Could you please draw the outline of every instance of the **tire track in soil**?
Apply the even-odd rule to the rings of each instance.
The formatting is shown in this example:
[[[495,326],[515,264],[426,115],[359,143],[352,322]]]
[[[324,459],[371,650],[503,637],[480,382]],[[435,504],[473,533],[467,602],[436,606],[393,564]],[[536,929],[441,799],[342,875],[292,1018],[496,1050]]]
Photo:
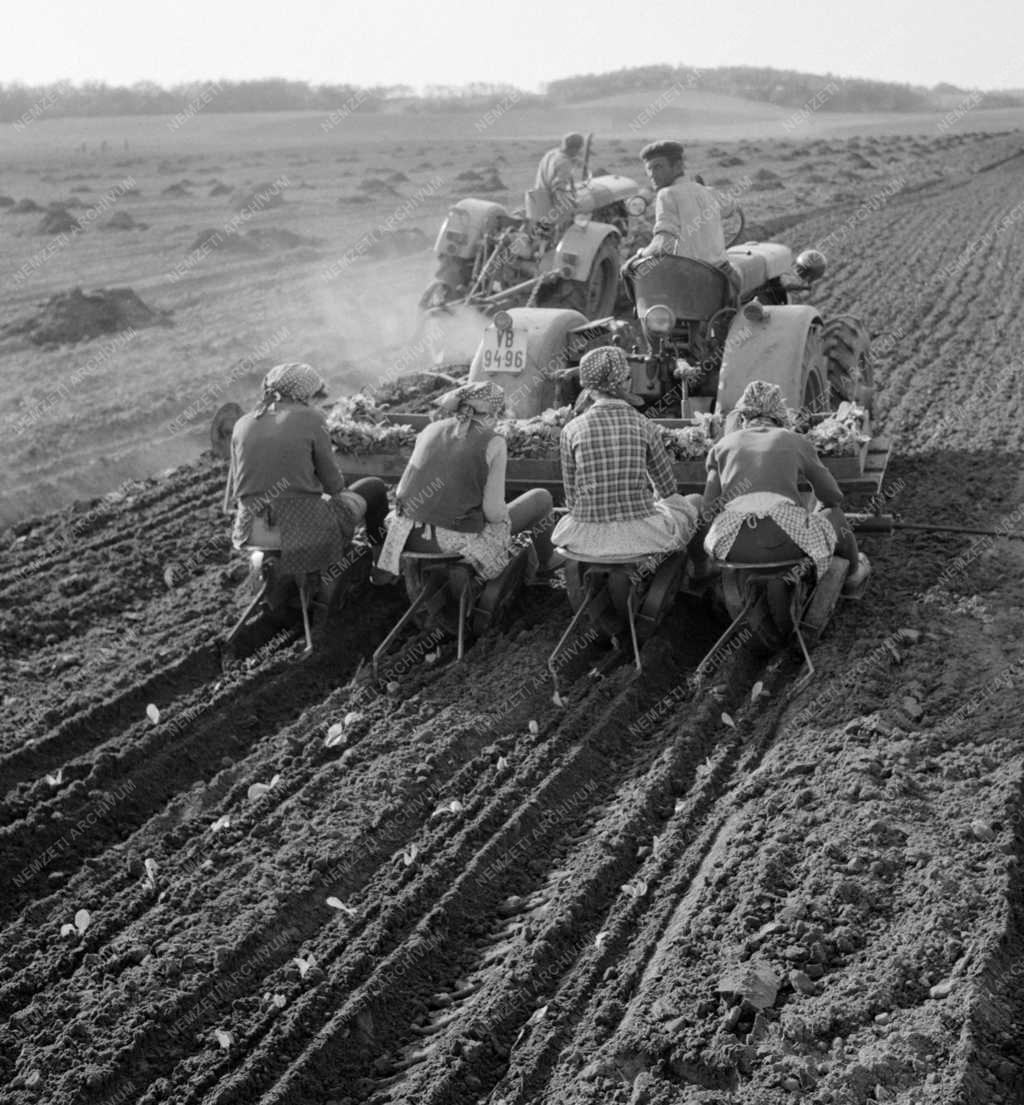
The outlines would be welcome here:
[[[287,725],[353,672],[366,644],[383,637],[394,610],[383,602],[370,610],[366,623],[344,626],[330,649],[300,664],[289,658],[274,663],[218,690],[208,691],[205,684],[169,709],[156,727],[144,717],[123,730],[121,711],[113,710],[91,750],[93,759],[67,764],[63,787],[53,795],[44,779],[0,802],[0,879],[9,880],[16,889],[0,905],[0,918],[8,918],[54,877],[43,869],[31,875],[33,857],[64,842],[66,846],[59,854],[62,876],[137,829],[180,791],[213,774],[224,757],[243,755],[266,727]],[[84,820],[107,791],[124,787],[130,781],[133,788],[116,809],[96,820],[88,836],[77,845],[67,842],[65,827]],[[209,680],[219,675],[219,665],[208,651],[204,660]],[[187,720],[168,745],[167,732],[179,717]]]
[[[160,854],[160,870],[164,870],[165,860],[158,850],[162,845],[162,839],[166,833],[170,846],[182,849],[182,830],[170,831],[181,818],[173,816],[173,810],[167,810],[167,816],[162,814],[150,821],[145,828],[131,840],[132,845],[137,846],[141,855],[147,855],[147,846],[144,838],[149,837],[153,850],[149,854]],[[30,948],[25,946],[24,960],[33,959],[33,971],[28,971],[10,987],[6,996],[10,998],[17,996],[24,997],[39,987],[41,975],[45,975],[39,961],[45,950],[46,941],[45,936],[40,939],[38,933],[33,933],[35,944]],[[85,872],[85,884],[90,895],[97,896],[103,900],[119,900],[130,888],[133,880],[126,877],[119,869],[116,874],[110,877],[106,886],[98,888],[89,884],[93,881],[88,878],[89,872]],[[265,755],[261,757],[251,757],[244,763],[250,780],[254,773],[266,778],[277,768],[284,769],[288,762],[287,756],[283,764],[268,762]],[[95,926],[89,930],[88,942],[90,949],[99,949],[110,943],[117,935],[117,927],[103,926]],[[323,758],[314,757],[308,769],[314,783],[320,778]],[[199,865],[186,858],[178,867],[184,867],[186,875],[194,873]],[[72,958],[63,957],[62,965],[57,972],[76,969]],[[372,874],[376,867],[385,857],[381,855],[374,856],[366,875]],[[251,830],[253,834],[264,835],[268,825],[265,820]],[[311,903],[307,895],[304,899],[293,904],[300,910],[307,910]],[[195,895],[194,891],[186,897],[186,904],[193,909],[201,908],[194,900]],[[283,784],[279,791],[287,792],[302,784],[299,779],[285,787]],[[233,894],[237,899],[237,887],[233,883],[227,887],[226,895],[229,899]],[[158,1011],[153,1017],[154,1023],[166,1023],[167,1017]],[[129,924],[141,913],[133,907],[133,915],[124,919],[125,924]],[[397,613],[397,609],[383,615],[389,624]],[[236,793],[240,790],[244,793],[245,786],[236,780],[233,787]],[[206,903],[215,912],[219,911],[216,900]],[[258,938],[249,933],[248,941],[250,946],[254,943],[258,943]],[[167,871],[173,876],[175,867],[173,859]],[[71,902],[75,901],[73,889],[67,894]],[[251,763],[254,758],[263,760],[261,766]],[[243,828],[236,833],[239,838],[245,835]],[[489,642],[485,641],[483,647],[494,644],[493,639]],[[119,860],[107,866],[118,867]],[[232,829],[226,836],[234,835],[236,830]],[[38,916],[32,919],[34,926],[38,921]],[[458,676],[454,675],[452,680],[458,682]],[[287,738],[291,748],[292,737]],[[67,907],[73,912],[74,905]],[[203,825],[199,831],[207,827]],[[401,655],[395,659],[401,660]],[[137,876],[135,880],[137,886]]]
[[[364,985],[338,973],[343,963],[331,967],[332,990],[347,997],[340,1011],[332,1014],[336,1000],[314,1017],[311,1011],[302,1018],[305,1023],[329,1024],[320,1030],[312,1047],[301,1049],[268,1098],[276,1101],[309,1100],[308,1094],[328,1093],[327,1081],[349,1090],[354,1078],[366,1077],[386,1060],[380,1049],[387,1041],[393,1050],[418,1034],[409,1024],[415,1009],[445,980],[464,975],[477,954],[485,950],[478,933],[492,928],[499,902],[513,886],[521,897],[533,892],[553,863],[556,868],[572,845],[568,838],[579,835],[580,810],[576,807],[544,823],[543,809],[557,810],[559,802],[593,784],[603,800],[589,816],[597,816],[622,774],[644,776],[657,763],[658,785],[631,796],[627,818],[652,819],[650,804],[661,801],[678,769],[678,763],[661,764],[665,754],[650,738],[631,746],[624,730],[646,701],[638,701],[638,688],[629,687],[604,708],[599,719],[583,715],[566,722],[577,737],[588,734],[585,743],[573,747],[570,756],[555,758],[551,776],[529,790],[518,784],[514,793],[534,797],[482,845],[478,854],[431,911],[421,916],[417,931],[444,931],[445,950],[432,949],[427,977],[407,978],[406,964],[422,959],[415,946],[401,945],[395,950],[377,949],[369,962],[373,973]],[[528,873],[502,868],[500,887],[480,873],[515,844],[529,834],[531,848],[546,853],[541,870]],[[636,846],[621,824],[608,830],[616,842],[609,860],[602,855],[599,871],[610,865],[617,880],[623,861],[628,867]],[[256,1094],[271,1092],[251,1076],[233,1079],[214,1099],[219,1103],[253,1100]],[[271,1062],[266,1051],[272,1051],[277,1067],[284,1065],[283,1049],[291,1056],[295,1048],[283,1048],[279,1037],[252,1051],[246,1065],[263,1072]],[[607,869],[603,877],[587,878],[582,900],[606,893]],[[386,911],[410,912],[399,891],[390,891]],[[353,1045],[369,1053],[354,1067]],[[607,755],[625,755],[625,762],[607,763]],[[346,1038],[353,1025],[359,1040],[354,1044]],[[398,986],[388,978],[398,974]],[[454,941],[454,959],[448,950]]]

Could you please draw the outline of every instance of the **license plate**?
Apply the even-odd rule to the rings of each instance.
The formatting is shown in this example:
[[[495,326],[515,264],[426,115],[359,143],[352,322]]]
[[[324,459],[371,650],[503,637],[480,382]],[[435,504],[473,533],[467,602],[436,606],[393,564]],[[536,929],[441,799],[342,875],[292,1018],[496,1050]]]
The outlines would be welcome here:
[[[485,332],[481,349],[481,364],[484,372],[518,374],[525,371],[527,363],[527,331],[513,328],[502,330],[494,328]]]

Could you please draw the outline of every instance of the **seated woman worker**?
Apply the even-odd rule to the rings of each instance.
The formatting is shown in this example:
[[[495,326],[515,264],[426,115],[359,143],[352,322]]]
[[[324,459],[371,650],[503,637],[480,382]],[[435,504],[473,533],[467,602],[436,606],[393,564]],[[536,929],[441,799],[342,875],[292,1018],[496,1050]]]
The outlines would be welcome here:
[[[238,500],[232,537],[236,549],[251,545],[281,549],[280,570],[285,575],[321,574],[328,597],[343,571],[344,558],[358,523],[365,520],[366,533],[371,543],[383,541],[383,524],[387,509],[387,488],[383,481],[372,477],[359,480],[350,489],[336,464],[323,411],[308,404],[326,395],[325,383],[319,373],[306,363],[277,364],[263,379],[261,402],[235,424],[232,435],[229,472],[224,501],[225,512]]]
[[[827,569],[834,551],[852,566],[844,586],[844,594],[857,591],[871,571],[867,557],[858,551],[856,540],[841,508],[841,490],[807,438],[791,430],[792,417],[779,386],[757,379],[748,384],[734,409],[739,416],[739,427],[719,440],[708,453],[703,515],[713,519],[704,542],[705,551],[718,559],[750,563],[762,563],[810,557],[814,562],[820,579]],[[799,483],[806,480],[825,510],[810,513],[800,503]]]
[[[627,561],[644,555],[674,551],[685,546],[695,533],[699,515],[700,495],[679,495],[670,460],[655,422],[639,413],[627,398],[631,372],[624,351],[609,345],[589,351],[580,361],[580,382],[592,404],[564,427],[560,436],[561,465],[567,512],[552,533],[552,542],[577,557]]]
[[[471,563],[478,575],[486,581],[498,577],[510,559],[512,536],[530,529],[541,570],[550,570],[557,565],[549,539],[553,501],[547,489],[532,489],[505,505],[507,442],[494,428],[505,405],[504,390],[491,382],[468,383],[440,397],[436,419],[419,433],[411,456],[397,487],[395,511],[388,518],[388,536],[377,565],[381,571],[397,575],[401,551],[457,553]]]

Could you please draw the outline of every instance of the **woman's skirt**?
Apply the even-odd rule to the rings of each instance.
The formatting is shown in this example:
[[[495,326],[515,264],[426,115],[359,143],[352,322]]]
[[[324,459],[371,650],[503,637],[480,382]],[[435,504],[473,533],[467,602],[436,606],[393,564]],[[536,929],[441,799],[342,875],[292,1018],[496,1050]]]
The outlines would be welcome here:
[[[298,576],[311,573],[321,573],[345,558],[357,525],[365,512],[365,504],[360,496],[344,491],[333,497],[313,494],[282,496],[269,503],[239,500],[232,535],[233,545],[240,550],[248,546],[281,549],[280,571],[284,574]]]
[[[464,533],[436,526],[420,525],[407,518],[400,518],[392,513],[387,518],[388,535],[378,561],[378,569],[398,574],[398,559],[402,551],[439,552],[460,555],[471,564],[478,575],[485,580],[495,579],[509,563],[511,548],[510,522],[485,523],[484,529],[477,533]]]
[[[551,539],[554,546],[563,548],[576,556],[606,559],[620,558],[624,561],[636,559],[646,554],[670,552],[683,548],[696,532],[702,496],[676,494],[655,501],[655,513],[644,518],[624,521],[594,522],[580,522],[567,513],[555,526]]]

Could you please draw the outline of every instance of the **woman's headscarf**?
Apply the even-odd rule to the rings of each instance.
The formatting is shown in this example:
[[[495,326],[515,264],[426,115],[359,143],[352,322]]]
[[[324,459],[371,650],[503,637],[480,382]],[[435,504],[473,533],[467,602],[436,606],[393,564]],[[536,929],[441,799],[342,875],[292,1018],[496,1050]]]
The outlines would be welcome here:
[[[773,421],[779,426],[787,428],[793,423],[793,416],[786,403],[783,392],[778,385],[761,380],[753,380],[747,384],[734,409],[738,413],[748,419],[763,418]]]
[[[461,437],[467,435],[470,423],[474,417],[495,417],[505,409],[505,394],[500,386],[489,381],[480,381],[463,385],[441,396],[436,403],[442,417],[454,417],[457,423],[457,435]]]
[[[262,383],[263,395],[261,401],[256,410],[256,418],[260,417],[268,410],[275,410],[277,400],[290,400],[307,403],[319,393],[326,390],[325,382],[319,373],[308,364],[297,362],[285,362],[277,365],[266,374]]]
[[[626,391],[631,380],[631,372],[625,352],[616,346],[602,346],[587,353],[580,361],[580,383],[583,388],[609,395],[617,396]]]

